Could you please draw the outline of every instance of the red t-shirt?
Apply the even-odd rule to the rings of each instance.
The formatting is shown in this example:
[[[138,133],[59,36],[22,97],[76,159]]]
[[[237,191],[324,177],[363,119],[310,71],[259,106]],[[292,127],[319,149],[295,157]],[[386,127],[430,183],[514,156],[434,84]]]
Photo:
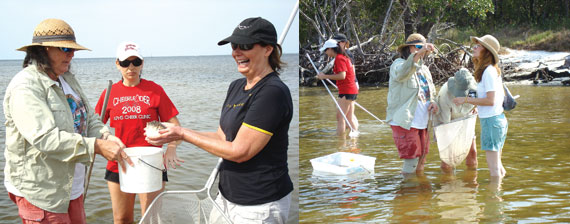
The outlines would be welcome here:
[[[339,90],[339,94],[358,94],[358,90],[355,81],[355,76],[353,68],[350,59],[345,56],[341,54],[337,54],[334,64],[333,71],[335,74],[345,71],[346,75],[344,80],[337,80],[336,83]]]
[[[159,121],[164,122],[179,114],[178,111],[161,86],[151,81],[141,79],[140,83],[134,87],[128,87],[123,85],[122,81],[113,84],[107,106],[103,123],[107,123],[110,118],[110,127],[115,128],[115,135],[120,138],[126,147],[145,146],[154,146],[145,141],[144,133],[147,122],[154,121]],[[96,113],[100,115],[103,105],[106,92],[104,89],[95,108]],[[117,162],[108,160],[107,169],[113,172],[118,172]]]

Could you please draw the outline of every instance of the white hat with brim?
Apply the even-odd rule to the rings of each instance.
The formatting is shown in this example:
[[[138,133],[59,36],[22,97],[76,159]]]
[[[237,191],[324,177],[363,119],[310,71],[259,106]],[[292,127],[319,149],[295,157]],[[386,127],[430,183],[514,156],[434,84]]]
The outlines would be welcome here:
[[[500,49],[500,44],[498,40],[494,37],[491,35],[485,35],[481,37],[477,37],[471,36],[470,38],[473,42],[481,44],[484,47],[493,54],[495,61],[495,63],[499,63],[500,59],[499,58],[498,53]]]
[[[122,42],[117,48],[117,53],[116,51],[117,58],[119,61],[123,61],[132,56],[136,56],[142,60],[144,60],[141,54],[140,55],[140,50],[139,45],[133,42]]]
[[[334,48],[338,47],[338,43],[337,41],[333,39],[330,39],[326,41],[320,49],[320,52],[323,53],[326,49],[330,48]]]
[[[28,47],[33,46],[60,47],[71,48],[77,50],[91,50],[76,43],[76,41],[73,29],[65,21],[58,19],[46,19],[39,24],[35,29],[33,35],[32,44],[27,45],[17,49],[19,51],[26,51]]]

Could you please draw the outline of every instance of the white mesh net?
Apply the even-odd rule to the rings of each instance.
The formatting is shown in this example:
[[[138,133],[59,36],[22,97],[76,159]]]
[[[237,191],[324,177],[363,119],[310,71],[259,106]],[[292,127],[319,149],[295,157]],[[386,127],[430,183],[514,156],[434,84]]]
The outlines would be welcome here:
[[[437,139],[437,143],[441,160],[450,166],[455,167],[463,162],[463,161],[467,156],[475,133],[476,115],[471,115],[466,117],[454,120],[448,123],[434,127],[435,134]]]
[[[211,196],[212,187],[214,184],[221,159],[220,159],[217,166],[212,172],[205,186],[201,190],[183,191],[166,191],[157,196],[149,207],[139,223],[142,224],[168,224],[173,223],[196,224],[221,224],[230,223],[229,219],[226,219],[220,209],[215,204],[214,200]]]

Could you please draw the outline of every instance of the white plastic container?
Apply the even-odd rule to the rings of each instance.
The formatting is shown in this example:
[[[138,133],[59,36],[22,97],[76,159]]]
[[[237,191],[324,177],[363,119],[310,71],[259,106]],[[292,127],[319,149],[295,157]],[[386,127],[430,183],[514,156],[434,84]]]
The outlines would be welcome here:
[[[362,172],[374,173],[374,166],[376,158],[368,156],[357,154],[345,152],[339,152],[316,158],[310,160],[314,171],[330,174],[339,175],[347,175]]]
[[[158,169],[164,169],[162,148],[153,147],[131,147],[129,148],[125,148],[124,150],[130,158],[134,164],[133,168],[125,162],[126,169],[126,173],[123,172],[119,165],[119,178],[121,191],[129,193],[148,193],[157,191],[162,188],[162,171]]]

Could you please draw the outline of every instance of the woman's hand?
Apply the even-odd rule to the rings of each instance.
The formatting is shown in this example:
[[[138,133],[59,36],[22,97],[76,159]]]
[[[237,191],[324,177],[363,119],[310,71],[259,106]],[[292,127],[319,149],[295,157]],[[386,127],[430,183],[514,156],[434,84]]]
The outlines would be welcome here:
[[[436,106],[438,105],[434,103],[430,103],[430,105],[428,107],[428,111],[431,111],[432,114],[437,114],[439,110],[438,106]]]
[[[164,156],[164,164],[167,170],[169,169],[169,164],[171,168],[176,169],[177,164],[179,167],[180,165],[180,163],[184,163],[184,160],[180,159],[177,155],[176,152],[177,144],[174,142],[172,142],[168,144],[166,152]]]
[[[184,134],[182,127],[174,125],[174,124],[166,122],[162,122],[162,124],[167,128],[159,130],[160,135],[151,137],[147,136],[145,139],[147,142],[153,145],[160,146],[166,143],[167,143],[184,139],[183,138]]]
[[[326,75],[324,73],[320,72],[317,76],[318,79],[321,80],[326,79]]]
[[[465,103],[467,98],[465,97],[457,97],[453,99],[453,103],[458,106],[463,104]]]
[[[100,139],[96,139],[95,144],[95,153],[102,155],[106,159],[112,161],[117,161],[122,168],[123,172],[126,172],[126,167],[124,163],[126,161],[130,166],[134,166],[134,164],[128,156],[123,150],[125,146],[116,136],[109,135],[107,140]],[[117,139],[121,143],[119,144],[117,143]]]

